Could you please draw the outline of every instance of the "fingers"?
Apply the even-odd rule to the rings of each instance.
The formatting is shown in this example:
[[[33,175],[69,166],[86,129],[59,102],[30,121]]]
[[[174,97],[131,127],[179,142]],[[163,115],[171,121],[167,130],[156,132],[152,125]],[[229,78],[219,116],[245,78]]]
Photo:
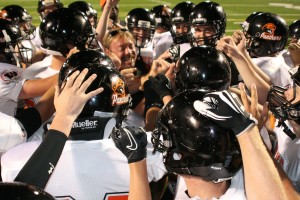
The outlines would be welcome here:
[[[75,79],[72,87],[76,89],[79,89],[84,79],[88,72],[88,69],[85,68],[85,69],[80,72],[80,73]]]
[[[81,82],[82,82],[81,84],[79,90],[78,88],[78,92],[83,92],[81,91],[85,92],[86,90],[96,78],[97,76],[96,74],[92,74],[88,79],[83,82],[82,83],[83,79],[86,77],[83,77]]]
[[[257,104],[258,106],[258,96],[256,86],[257,85],[253,84],[251,86],[251,114],[252,112],[254,116],[254,113],[257,113],[258,111]]]
[[[57,86],[56,84],[55,89],[54,99],[57,99],[60,93],[60,90],[58,84]]]
[[[66,80],[66,82],[64,88],[67,87],[69,88],[73,86],[73,84],[77,77],[80,72],[78,70],[74,72],[70,75],[72,76],[69,76]]]
[[[244,106],[246,111],[249,112],[250,112],[250,108],[247,94],[246,93],[245,87],[243,83],[239,83],[239,87],[241,94],[241,100]]]

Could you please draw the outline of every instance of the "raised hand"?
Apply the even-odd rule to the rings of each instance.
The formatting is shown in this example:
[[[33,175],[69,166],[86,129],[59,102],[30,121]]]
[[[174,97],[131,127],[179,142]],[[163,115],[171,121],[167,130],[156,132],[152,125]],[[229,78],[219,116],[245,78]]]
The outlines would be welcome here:
[[[104,88],[99,88],[86,94],[85,92],[90,85],[96,78],[96,74],[91,75],[87,80],[83,81],[88,72],[88,69],[84,69],[81,73],[79,71],[75,71],[71,76],[67,78],[66,82],[63,86],[63,88],[56,87],[54,103],[56,110],[56,116],[62,116],[69,119],[75,120],[81,112],[86,102],[92,97],[102,92]]]
[[[224,90],[224,91],[209,93],[205,95],[202,101],[198,100],[194,102],[194,108],[201,114],[209,118],[219,125],[224,128],[233,130],[236,136],[240,135],[250,127],[255,124],[257,124],[257,120],[251,116],[252,115],[245,111],[245,109],[236,94],[232,93],[228,90]]]
[[[146,158],[146,154],[147,138],[146,133],[142,128],[128,127],[123,128],[123,127],[118,128],[114,127],[112,131],[111,136],[117,148],[127,157],[128,163],[131,163],[136,162],[142,160]]]

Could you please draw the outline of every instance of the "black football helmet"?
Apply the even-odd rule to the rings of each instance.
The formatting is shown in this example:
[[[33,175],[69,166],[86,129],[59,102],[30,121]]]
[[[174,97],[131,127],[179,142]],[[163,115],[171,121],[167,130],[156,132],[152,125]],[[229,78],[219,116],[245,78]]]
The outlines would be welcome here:
[[[296,20],[292,22],[289,26],[289,37],[291,38],[292,42],[298,43],[296,42],[300,43],[300,20]]]
[[[84,1],[75,1],[68,5],[69,8],[77,9],[84,13],[89,19],[93,27],[96,28],[97,24],[97,12],[90,3],[88,3]]]
[[[245,20],[245,21],[240,24],[242,28],[242,29],[245,33],[245,29],[248,29],[249,23],[254,17],[258,15],[264,13],[260,11],[257,12],[254,12],[249,15]]]
[[[85,14],[80,11],[76,9],[68,8],[60,8],[46,15],[40,24],[40,37],[42,42],[41,46],[47,54],[58,55],[66,56],[70,49],[76,46],[80,50],[87,48],[87,41],[92,41],[90,38],[95,36],[95,33],[88,19]]]
[[[217,91],[227,89],[229,88],[231,81],[231,71],[230,66],[226,57],[223,53],[217,50],[213,47],[202,45],[204,46],[193,47],[189,50],[183,54],[178,63],[177,70],[175,74],[175,84],[178,93],[182,92],[186,90],[195,89],[207,92]]]
[[[41,21],[49,12],[50,12],[59,8],[62,8],[63,6],[63,4],[59,1],[61,0],[38,0],[37,12],[39,13]]]
[[[171,8],[169,6],[165,5],[159,5],[154,7],[149,11],[154,15],[154,16],[156,23],[156,27],[161,27],[168,31],[170,31],[171,25]]]
[[[227,20],[226,18],[226,14],[222,6],[217,3],[209,1],[205,1],[196,5],[192,12],[190,16],[191,29],[189,33],[189,39],[192,46],[197,46],[203,44],[213,46],[215,46],[215,42],[221,38],[225,32]],[[214,33],[210,36],[196,36],[197,29],[202,26],[208,26],[212,28]]]
[[[21,200],[55,200],[55,198],[44,190],[34,186],[19,182],[0,182],[0,191],[1,197],[2,199]]]
[[[18,5],[8,5],[1,9],[1,18],[3,18],[10,21],[15,25],[16,25],[20,28],[22,35],[24,38],[25,39],[33,39],[35,36],[35,27],[32,23],[32,16],[22,7]]]
[[[113,120],[115,126],[119,127],[124,119],[127,115],[128,109],[131,103],[131,99],[127,85],[124,78],[118,71],[110,59],[104,54],[99,51],[93,50],[84,50],[70,56],[61,68],[59,75],[59,85],[63,87],[68,77],[77,70],[81,71],[85,68],[90,69],[86,77],[88,77],[93,74],[97,74],[97,78],[93,82],[88,88],[87,92],[94,90],[100,87],[104,88],[103,92],[91,98],[85,105],[81,113],[74,123],[72,129],[70,137],[73,139],[102,139],[105,132],[105,125]],[[92,128],[87,128],[90,124]]]
[[[284,49],[288,39],[288,27],[284,19],[278,15],[271,13],[262,13],[253,17],[253,18],[249,23],[248,27],[246,27],[245,31],[245,35],[247,39],[247,49],[251,55],[253,55],[257,57],[268,56],[275,53],[282,51]]]
[[[169,173],[184,174],[198,176],[207,181],[220,182],[232,178],[242,166],[242,161],[241,152],[236,137],[232,131],[222,128],[195,110],[193,103],[197,100],[201,100],[205,93],[195,90],[193,91],[185,91],[176,96],[159,112],[155,130],[152,135],[152,142],[154,146],[154,151],[158,151],[163,153],[164,163]]]
[[[172,26],[170,30],[173,40],[175,44],[180,44],[189,42],[188,38],[187,37],[188,33],[190,30],[190,25],[189,16],[195,6],[195,4],[189,1],[185,1],[187,2],[181,2],[174,6],[171,13],[172,22]]]
[[[23,56],[32,52],[31,49],[30,49],[23,47],[21,43],[23,39],[21,32],[18,26],[15,25],[10,21],[4,19],[0,19],[0,46],[1,62],[3,62],[15,65],[21,67],[21,63],[19,62],[27,63],[26,59]]]
[[[148,46],[151,42],[156,27],[156,23],[153,14],[151,14],[149,10],[144,8],[134,8],[128,13],[125,19],[126,24],[127,28],[132,34],[134,37],[136,41],[136,47],[143,48]]]

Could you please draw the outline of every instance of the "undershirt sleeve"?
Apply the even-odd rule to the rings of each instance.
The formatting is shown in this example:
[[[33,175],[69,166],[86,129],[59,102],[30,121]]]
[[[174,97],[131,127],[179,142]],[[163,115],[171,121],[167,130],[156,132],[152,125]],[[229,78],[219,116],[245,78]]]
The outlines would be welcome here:
[[[32,107],[27,109],[26,109],[22,112],[16,115],[15,118],[19,120],[19,121],[23,126],[27,134],[27,138],[29,138],[35,131],[39,129],[42,124],[42,120],[40,114],[36,108]]]
[[[41,144],[39,146],[18,174],[14,181],[22,182],[39,187],[44,189],[60,157],[67,139],[66,135],[56,130],[49,130]]]

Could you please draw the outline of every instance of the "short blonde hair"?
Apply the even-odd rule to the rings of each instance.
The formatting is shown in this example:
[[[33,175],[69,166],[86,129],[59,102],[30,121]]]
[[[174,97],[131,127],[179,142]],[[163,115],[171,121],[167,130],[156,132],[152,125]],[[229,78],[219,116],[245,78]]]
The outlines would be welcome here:
[[[135,45],[135,40],[132,34],[126,29],[114,29],[105,34],[105,35],[103,39],[103,47],[107,49],[109,49],[111,44],[114,40],[122,38],[126,41],[132,41]]]

